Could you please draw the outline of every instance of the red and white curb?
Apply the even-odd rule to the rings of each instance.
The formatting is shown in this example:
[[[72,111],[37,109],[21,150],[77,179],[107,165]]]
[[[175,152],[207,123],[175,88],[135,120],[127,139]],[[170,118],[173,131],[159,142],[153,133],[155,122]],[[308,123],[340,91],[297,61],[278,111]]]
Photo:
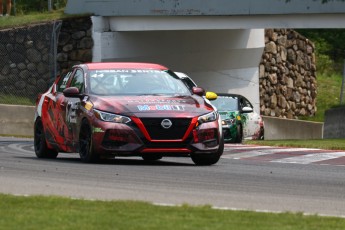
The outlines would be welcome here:
[[[288,148],[282,147],[260,146],[251,145],[229,144],[225,144],[224,154],[223,154],[222,158],[226,159],[249,160],[269,162],[282,163],[307,164],[337,165],[345,166],[345,151],[332,150],[328,150],[305,148]]]

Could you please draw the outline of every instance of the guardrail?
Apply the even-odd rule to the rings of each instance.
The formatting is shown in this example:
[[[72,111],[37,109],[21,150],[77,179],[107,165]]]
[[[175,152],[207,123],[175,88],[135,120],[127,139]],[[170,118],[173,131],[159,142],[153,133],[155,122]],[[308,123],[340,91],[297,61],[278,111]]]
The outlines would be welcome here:
[[[340,108],[335,108],[327,110],[325,113],[324,138],[326,139],[335,138],[345,138],[345,124],[344,120],[345,116],[345,107],[338,107]]]
[[[299,120],[288,119],[284,119],[272,117],[263,116],[263,119],[265,127],[265,140],[294,139],[323,139],[323,122],[314,122]]]
[[[35,108],[34,106],[7,105],[0,105],[0,135],[7,135],[22,136],[33,137],[34,114]]]

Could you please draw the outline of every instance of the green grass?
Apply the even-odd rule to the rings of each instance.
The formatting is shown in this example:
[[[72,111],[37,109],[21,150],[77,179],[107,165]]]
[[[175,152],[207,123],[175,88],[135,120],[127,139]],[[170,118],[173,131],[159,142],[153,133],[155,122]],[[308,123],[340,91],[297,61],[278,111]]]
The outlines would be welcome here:
[[[67,18],[83,16],[81,15],[68,15],[64,14],[64,9],[59,9],[61,10],[57,10],[49,12],[40,12],[42,13],[34,12],[29,14],[6,17],[1,17],[0,20],[0,29],[16,27],[20,26],[24,26],[37,23],[41,23],[45,22],[50,21]]]
[[[136,229],[148,229],[152,230],[157,229],[161,230],[192,229],[202,230],[210,229],[215,230],[219,229],[254,230],[280,230],[303,229],[328,230],[345,229],[345,219],[333,217],[323,217],[315,215],[307,216],[297,213],[281,213],[277,214],[246,211],[215,210],[208,206],[191,206],[185,205],[178,207],[156,206],[148,203],[128,201],[97,201],[79,200],[57,197],[50,197],[36,196],[24,197],[0,194],[0,229],[60,229],[123,229],[127,230]]]
[[[31,106],[35,105],[35,101],[34,101],[31,99],[24,97],[16,96],[12,95],[0,94],[0,104],[4,104],[21,105],[27,105]]]
[[[324,120],[324,115],[326,110],[336,106],[340,106],[340,95],[342,80],[342,75],[340,74],[334,74],[330,75],[322,74],[318,74],[317,77],[317,111],[315,116],[313,117],[300,117],[300,119],[305,120],[321,122],[325,121]]]
[[[329,150],[345,150],[345,140],[343,139],[323,139],[319,140],[315,139],[316,140],[260,140],[256,141],[252,140],[245,140],[245,144],[261,145],[263,146],[267,145],[268,146],[272,146],[291,147],[312,148],[324,149]]]

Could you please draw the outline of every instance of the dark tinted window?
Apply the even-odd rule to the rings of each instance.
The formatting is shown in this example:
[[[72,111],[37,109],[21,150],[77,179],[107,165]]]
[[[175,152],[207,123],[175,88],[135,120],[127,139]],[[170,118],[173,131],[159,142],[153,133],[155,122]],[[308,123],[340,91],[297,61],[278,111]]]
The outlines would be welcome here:
[[[246,98],[242,97],[240,99],[240,106],[242,110],[244,107],[248,107],[253,108],[253,106],[251,104]]]
[[[187,86],[191,91],[193,87],[197,87],[196,86],[189,78],[185,78],[181,80],[187,85]]]
[[[65,89],[67,84],[72,72],[68,72],[65,76],[60,77],[60,79],[57,85],[57,92],[61,92]]]
[[[84,78],[83,71],[80,69],[78,69],[76,70],[71,82],[70,87],[74,87],[78,88],[80,93],[84,92]]]

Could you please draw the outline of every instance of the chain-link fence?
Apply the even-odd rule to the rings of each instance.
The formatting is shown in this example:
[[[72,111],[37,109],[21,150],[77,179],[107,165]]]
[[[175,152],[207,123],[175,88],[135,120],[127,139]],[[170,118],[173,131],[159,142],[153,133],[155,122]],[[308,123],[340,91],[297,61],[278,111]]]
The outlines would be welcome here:
[[[46,24],[32,25],[28,27],[0,30],[0,104],[16,104],[33,105],[36,99],[38,94],[46,91],[54,80],[56,76],[56,51],[58,37],[62,22],[59,21]]]

